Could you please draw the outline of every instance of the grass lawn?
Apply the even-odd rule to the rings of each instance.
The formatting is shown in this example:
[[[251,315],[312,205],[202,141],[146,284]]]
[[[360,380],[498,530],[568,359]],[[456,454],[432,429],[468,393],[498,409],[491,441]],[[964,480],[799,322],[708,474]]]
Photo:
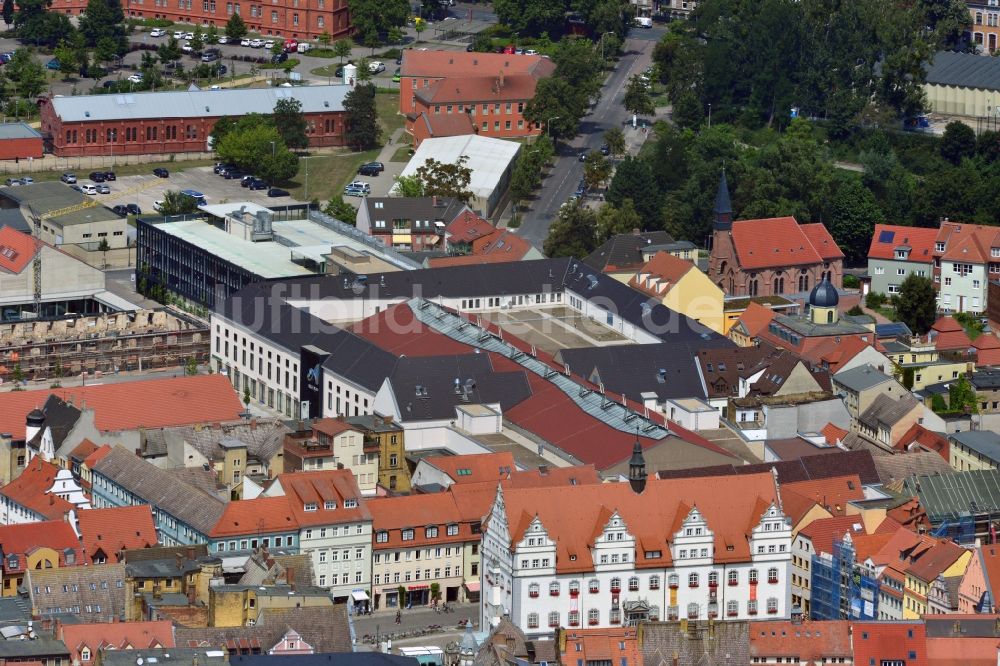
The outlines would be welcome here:
[[[893,322],[898,321],[898,318],[894,308],[890,306],[883,306],[876,309],[876,313],[877,312],[888,319],[888,320]]]
[[[399,162],[403,163],[408,162],[411,156],[411,147],[408,145],[403,145],[397,149],[390,160],[392,162]]]
[[[178,171],[190,168],[213,165],[216,160],[190,160],[186,161],[162,162],[135,164],[117,164],[113,167],[95,167],[95,170],[113,170],[117,176],[146,175],[152,176],[152,169],[159,167],[167,168],[169,172]],[[45,181],[58,180],[63,173],[70,171],[76,174],[82,181],[86,176],[87,171],[79,169],[70,169],[60,168],[55,170],[24,172],[24,175],[30,175],[37,181]]]
[[[316,199],[324,204],[333,194],[342,194],[344,186],[356,177],[358,167],[363,163],[374,160],[379,154],[378,148],[360,153],[342,153],[330,155],[322,155],[300,160],[299,174],[286,186],[292,197],[303,201]],[[309,174],[309,183],[308,200],[305,191],[305,176],[307,167]]]
[[[340,66],[339,62],[332,64],[315,68],[309,71],[314,75],[324,77],[335,77],[337,68]]]
[[[404,117],[398,112],[399,106],[399,93],[380,93],[376,93],[376,105],[379,119],[383,129],[385,139],[387,140],[395,130],[404,127]]]

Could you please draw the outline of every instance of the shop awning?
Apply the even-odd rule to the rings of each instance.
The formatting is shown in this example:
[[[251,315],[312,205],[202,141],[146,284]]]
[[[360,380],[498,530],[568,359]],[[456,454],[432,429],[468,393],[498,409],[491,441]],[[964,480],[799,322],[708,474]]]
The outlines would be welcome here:
[[[412,585],[407,587],[407,589],[411,591],[418,590],[428,589],[429,585]]]
[[[351,593],[352,598],[356,601],[368,601],[369,597],[365,591],[361,590],[356,590]]]
[[[480,581],[475,581],[473,582],[466,582],[464,585],[469,592],[480,592]]]

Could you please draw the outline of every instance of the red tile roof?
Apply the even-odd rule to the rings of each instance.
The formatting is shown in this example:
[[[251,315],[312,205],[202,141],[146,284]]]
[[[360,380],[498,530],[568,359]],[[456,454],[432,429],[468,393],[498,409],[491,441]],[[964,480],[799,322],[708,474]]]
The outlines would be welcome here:
[[[998,227],[951,222],[942,222],[936,242],[945,242],[945,249],[943,253],[935,251],[935,255],[944,260],[982,264],[988,262],[993,247],[1000,247],[1000,231]]]
[[[312,423],[312,428],[320,433],[333,437],[341,433],[350,431],[357,432],[363,432],[360,427],[350,424],[343,420],[335,418],[324,418],[316,420]]]
[[[432,50],[422,51],[408,48],[403,54],[403,62],[401,68],[401,76],[434,79],[445,77],[455,77],[484,75],[495,78],[501,71],[508,77],[514,74],[536,73],[541,76],[548,76],[556,67],[550,59],[537,56]]]
[[[72,624],[59,624],[57,638],[63,641],[70,653],[70,662],[84,666],[97,662],[97,651],[101,648],[118,650],[129,649],[138,650],[156,648],[174,648],[175,644],[172,621],[168,620],[102,623]],[[82,661],[80,653],[87,647],[91,655],[91,661]]]
[[[894,448],[904,451],[912,450],[915,447],[922,447],[928,450],[939,453],[946,461],[950,460],[950,449],[948,440],[939,434],[929,430],[918,423],[916,423],[900,437]]]
[[[751,300],[746,309],[740,316],[738,322],[749,336],[756,336],[761,330],[766,329],[775,316],[775,312],[771,309]]]
[[[586,413],[560,389],[537,374],[526,372],[531,393],[530,397],[506,411],[504,417],[566,451],[584,463],[592,464],[598,469],[604,469],[627,459],[636,438],[634,433],[623,432]],[[383,349],[397,355],[428,356],[474,353],[473,348],[434,331],[417,321],[407,304],[398,304],[356,324],[352,330]],[[731,459],[732,453],[671,421],[668,428],[680,439],[697,447]],[[494,372],[524,372],[522,366],[502,355],[487,351]],[[532,351],[531,346],[505,331],[503,337],[505,342],[527,353]],[[563,366],[554,362],[551,356],[536,349],[537,359],[562,373]],[[656,440],[639,436],[644,449],[670,440]],[[574,380],[592,390],[598,388],[580,376],[573,375]],[[482,324],[494,332],[500,329],[484,320]],[[642,405],[628,404],[640,414],[644,411]]]
[[[366,504],[362,499],[355,476],[349,469],[317,471],[302,471],[280,474],[276,479],[284,491],[288,502],[285,512],[289,510],[299,526],[326,525],[344,522],[354,522],[370,519],[370,514]],[[317,505],[317,511],[305,511],[305,504],[313,503]],[[345,500],[352,500],[358,505],[350,509],[346,506]],[[335,504],[333,509],[326,509],[324,504],[332,500]]]
[[[112,451],[112,447],[108,444],[104,444],[88,456],[83,462],[88,468],[92,468],[101,460]]]
[[[925,630],[922,622],[861,622],[852,624],[852,633],[854,653],[854,664],[865,666],[870,663],[881,664],[892,661],[902,662],[909,666],[928,666],[925,638]]]
[[[796,663],[833,663],[838,659],[844,658],[850,660],[853,656],[849,623],[846,619],[832,621],[814,621],[794,623],[790,621],[751,622],[749,631],[750,647],[750,657],[767,659],[769,663],[775,658],[794,657]]]
[[[478,524],[478,520],[465,520],[457,505],[455,496],[450,491],[441,493],[419,494],[387,498],[375,498],[368,501],[367,505],[372,517],[372,532],[387,532],[385,540],[375,542],[376,549],[392,549],[417,547],[433,544],[459,543],[473,539],[472,522]],[[405,529],[413,529],[413,538],[403,542],[401,532]],[[455,535],[447,535],[447,525],[459,525]],[[427,527],[437,528],[437,536],[428,536]]]
[[[997,604],[995,596],[1000,590],[1000,547],[994,544],[982,545],[979,549],[979,555],[982,565],[983,573],[990,590],[993,590],[994,598],[994,608]]]
[[[820,356],[820,360],[829,368],[830,372],[837,372],[842,366],[853,358],[859,353],[872,345],[868,342],[856,337],[851,337],[845,339],[828,351]]]
[[[827,260],[843,259],[845,255],[840,249],[825,226],[821,223],[806,223],[799,226],[821,258]]]
[[[422,112],[412,122],[417,123],[423,123],[427,129],[427,136],[434,137],[463,136],[474,133],[474,126],[468,114],[464,113],[448,115],[438,115]]]
[[[20,273],[34,257],[39,247],[40,243],[30,235],[19,231],[10,226],[2,226],[0,230],[0,269],[15,274]]]
[[[961,325],[950,316],[946,315],[939,318],[932,326],[928,336],[933,339],[936,350],[940,351],[947,350],[966,350],[972,346],[972,342]]]
[[[18,477],[0,490],[0,494],[50,520],[61,520],[75,507],[69,501],[48,492],[53,487],[56,474],[60,471],[58,467],[35,456]]]
[[[782,491],[782,509],[791,520],[792,527],[798,527],[803,518],[807,515],[809,511],[818,505],[816,501],[793,492],[786,493]]]
[[[799,536],[809,538],[812,542],[815,553],[832,553],[833,543],[842,539],[847,532],[853,535],[866,533],[860,516],[846,516],[842,515],[812,521],[800,530]],[[785,493],[785,486],[782,486],[782,493]]]
[[[450,243],[472,243],[475,239],[494,233],[495,227],[483,218],[471,211],[466,210],[454,220],[444,229]]]
[[[983,333],[973,340],[972,345],[977,351],[976,356],[976,366],[995,366],[1000,365],[1000,339],[995,335],[991,333]]]
[[[220,519],[208,534],[212,537],[240,536],[255,533],[268,534],[298,531],[298,525],[291,514],[289,498],[282,496],[260,496],[252,499],[236,500],[227,503]]]
[[[826,444],[834,445],[843,440],[850,431],[839,427],[832,423],[828,423],[821,431],[825,438]]]
[[[931,582],[961,558],[968,551],[953,542],[941,540],[934,544],[920,555],[905,568],[906,572],[925,582]]]
[[[83,544],[85,556],[89,562],[93,563],[95,557],[103,557],[107,563],[118,563],[118,553],[127,549],[139,549],[156,546],[158,542],[157,534],[150,505],[141,505],[83,510],[77,514],[81,540]]]
[[[679,258],[665,251],[658,252],[638,270],[637,274],[630,279],[628,283],[631,287],[654,297],[661,298],[667,293],[690,271],[695,268],[694,264],[690,261]]]
[[[568,648],[560,653],[560,665],[565,666],[575,666],[579,663],[599,663],[624,664],[637,666],[643,663],[636,627],[613,627],[615,628],[592,629],[573,628],[566,631],[565,638]],[[579,646],[570,649],[569,645]]]
[[[859,476],[855,474],[851,475],[814,480],[785,483],[782,487],[783,492],[792,492],[817,502],[835,516],[846,515],[847,502],[864,499],[864,493]]]
[[[1000,642],[997,638],[957,637],[929,637],[926,641],[926,649],[927,657],[931,666],[996,666],[1000,652]],[[954,615],[949,614],[947,618],[952,619]]]
[[[428,105],[468,103],[497,103],[526,101],[534,97],[538,78],[529,74],[516,74],[500,77],[481,71],[467,76],[451,76],[437,80],[426,87],[418,87],[414,89],[416,98],[421,102]],[[469,114],[464,111],[455,110],[454,114],[462,115],[468,118]]]
[[[113,432],[140,428],[155,428],[237,420],[244,407],[228,379],[224,375],[212,374],[105,384],[83,387],[0,393],[0,432],[11,433],[15,439],[23,439],[25,435],[25,418],[28,412],[44,404],[49,394],[56,395],[78,407],[94,410],[96,427],[103,432]]]
[[[466,483],[489,482],[495,486],[501,480],[508,477],[515,469],[515,462],[513,456],[510,452],[424,457],[422,461],[447,474],[457,483]]]
[[[600,535],[613,513],[617,512],[636,538],[636,552],[661,551],[663,557],[654,559],[640,558],[635,564],[637,568],[654,567],[659,569],[672,566],[670,545],[686,517],[696,508],[714,534],[716,563],[743,562],[750,560],[750,535],[770,506],[778,501],[774,476],[769,472],[738,476],[661,479],[650,477],[642,494],[635,493],[627,483],[610,483],[560,487],[504,490],[504,507],[512,541],[518,543],[536,516],[557,546],[556,565],[558,574],[593,570],[593,548],[595,536]],[[741,497],[741,502],[733,503],[731,497]],[[724,486],[728,490],[721,494],[717,489]]]
[[[895,248],[902,246],[907,246],[911,248],[908,261],[924,263],[932,263],[934,259],[933,254],[938,232],[937,228],[925,228],[880,224],[876,224],[868,254],[868,259],[895,259]]]
[[[88,439],[84,439],[81,443],[70,452],[69,457],[81,461],[85,460],[91,454],[98,450],[98,446]]]
[[[732,224],[732,240],[741,267],[746,270],[822,263],[824,254],[830,255],[831,250],[828,244],[824,241],[822,253],[814,244],[813,239],[819,240],[830,235],[825,229],[810,228],[808,235],[801,225],[792,217],[775,218],[737,221]],[[830,237],[829,242],[836,246]]]
[[[428,264],[432,267],[510,262],[522,260],[531,250],[533,246],[527,241],[515,234],[505,230],[494,230],[488,234],[472,241],[472,254],[464,255],[431,258]]]
[[[72,551],[77,565],[83,564],[81,554],[80,544],[71,524],[62,520],[47,521],[0,526],[0,540],[5,558],[9,555],[19,555],[18,569],[9,569],[6,558],[2,564],[4,573],[12,573],[23,570],[26,563],[25,556],[40,548],[49,548],[59,553],[59,562],[53,562],[54,566],[66,566],[65,550]]]

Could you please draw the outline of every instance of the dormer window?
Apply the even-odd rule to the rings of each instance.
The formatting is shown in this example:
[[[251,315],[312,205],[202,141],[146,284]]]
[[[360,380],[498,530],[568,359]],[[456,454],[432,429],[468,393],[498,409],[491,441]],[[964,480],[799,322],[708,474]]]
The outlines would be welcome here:
[[[357,499],[352,498],[350,499],[344,499],[344,509],[356,508],[358,507],[358,503]]]
[[[326,500],[324,503],[324,509],[327,510],[332,510],[336,509],[336,501],[334,500]]]
[[[935,251],[938,252],[944,252],[945,250],[945,243],[943,242],[936,242],[935,245]]]
[[[438,534],[438,526],[429,526],[425,528],[425,538],[437,538]]]
[[[384,543],[388,542],[388,532],[384,530],[381,530],[376,533],[376,539],[377,543]]]
[[[306,512],[312,512],[317,511],[318,505],[314,502],[309,502],[304,504],[303,510]]]
[[[414,531],[412,528],[408,528],[402,530],[401,536],[403,541],[408,541],[414,539]]]
[[[81,661],[86,662],[91,661],[92,655],[91,650],[87,647],[85,647],[81,650],[80,655]]]

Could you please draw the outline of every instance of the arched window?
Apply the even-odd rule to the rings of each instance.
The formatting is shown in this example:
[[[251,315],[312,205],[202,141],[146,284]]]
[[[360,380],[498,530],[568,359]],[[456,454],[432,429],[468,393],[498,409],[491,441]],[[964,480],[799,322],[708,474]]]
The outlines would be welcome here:
[[[616,577],[612,578],[610,583],[611,591],[614,593],[620,592],[621,586],[621,582],[620,578]]]
[[[755,277],[749,280],[749,284],[748,295],[751,296],[758,296],[759,284],[757,279]]]
[[[697,619],[699,616],[699,605],[696,603],[690,603],[687,607],[687,617],[690,619]]]
[[[738,585],[738,571],[732,570],[727,573],[728,579],[728,585],[733,586]]]
[[[708,574],[708,583],[709,587],[718,587],[718,572],[713,571]]]
[[[768,582],[773,584],[778,582],[778,568],[768,568]]]
[[[833,323],[833,311],[831,310],[827,312],[827,323]]]
[[[599,622],[599,611],[596,609],[590,609],[588,612],[588,625],[597,625]]]
[[[749,577],[748,579],[750,584],[758,584],[758,571],[755,569],[751,569],[749,572]]]
[[[589,593],[598,593],[600,588],[599,580],[595,578],[589,580]]]
[[[529,597],[535,598],[539,597],[540,591],[540,585],[535,583],[530,584],[528,589]]]
[[[559,612],[553,611],[548,614],[548,627],[558,627],[560,622],[559,617]]]
[[[572,580],[569,584],[569,593],[574,596],[579,594],[580,590],[580,580]]]
[[[660,589],[660,575],[652,575],[649,580],[649,588],[652,590],[656,590]]]
[[[809,276],[805,269],[802,269],[799,276],[798,281],[798,291],[809,291]]]
[[[699,575],[696,573],[691,573],[688,578],[689,580],[689,587],[694,588],[699,587]]]
[[[628,583],[629,587],[629,591],[639,591],[639,578],[635,576],[629,578],[629,582]]]
[[[560,592],[560,583],[553,581],[549,586],[549,592],[550,596],[559,596]]]
[[[675,589],[679,586],[679,574],[670,574],[668,577],[668,583],[670,588]]]
[[[533,612],[528,614],[527,619],[527,623],[529,628],[538,628],[539,618],[538,613]]]

